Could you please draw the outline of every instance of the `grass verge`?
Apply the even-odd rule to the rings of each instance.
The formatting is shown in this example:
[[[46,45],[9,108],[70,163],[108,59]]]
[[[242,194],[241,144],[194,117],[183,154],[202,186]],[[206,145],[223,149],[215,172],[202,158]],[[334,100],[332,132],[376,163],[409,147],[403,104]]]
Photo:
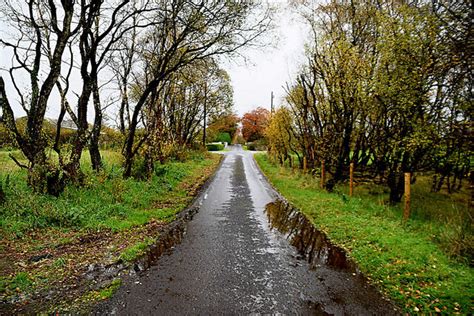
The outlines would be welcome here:
[[[255,157],[261,169],[279,192],[291,203],[309,217],[317,228],[325,232],[332,241],[344,248],[357,263],[362,272],[387,296],[400,306],[407,313],[419,313],[473,314],[474,310],[473,303],[474,295],[473,291],[474,277],[473,270],[468,263],[453,259],[436,241],[441,230],[440,223],[433,219],[429,219],[420,215],[425,213],[418,209],[419,215],[405,223],[401,221],[402,216],[400,207],[390,207],[382,204],[380,199],[362,193],[358,196],[349,199],[343,192],[347,189],[341,187],[339,193],[329,193],[318,188],[318,180],[272,164],[265,154],[257,154]],[[430,208],[430,201],[424,201],[424,208]]]
[[[131,262],[135,260],[144,254],[148,248],[148,247],[154,243],[154,239],[149,237],[142,241],[138,242],[130,246],[123,250],[119,257],[119,259],[124,261]]]
[[[120,278],[115,278],[106,284],[102,287],[96,290],[92,290],[87,292],[76,298],[71,302],[60,302],[56,305],[50,307],[45,314],[53,315],[56,314],[74,314],[85,315],[92,314],[94,305],[101,301],[106,300],[111,298],[119,288],[123,282]]]
[[[157,165],[152,178],[147,181],[121,178],[120,155],[115,152],[103,152],[105,167],[103,172],[96,174],[89,171],[87,161],[83,164],[89,180],[84,187],[68,186],[63,194],[57,198],[33,193],[26,184],[26,173],[16,167],[8,156],[9,152],[0,151],[0,175],[6,195],[6,200],[0,207],[0,315],[4,307],[12,311],[28,311],[26,302],[34,303],[38,293],[46,293],[51,289],[57,289],[70,284],[78,284],[90,265],[103,264],[111,264],[120,260],[128,262],[138,258],[158,236],[160,228],[175,219],[175,215],[190,203],[204,182],[214,173],[221,159],[221,155],[202,153],[195,153],[185,162],[174,161],[163,165]],[[29,311],[38,312],[38,306]],[[48,310],[48,306],[41,306],[44,310]],[[14,307],[11,302],[16,302]]]

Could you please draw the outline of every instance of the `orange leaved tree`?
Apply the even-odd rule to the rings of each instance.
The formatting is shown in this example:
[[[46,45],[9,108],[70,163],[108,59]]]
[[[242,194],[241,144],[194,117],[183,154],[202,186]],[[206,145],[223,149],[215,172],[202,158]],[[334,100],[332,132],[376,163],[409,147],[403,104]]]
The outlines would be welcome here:
[[[259,107],[251,111],[244,114],[242,120],[242,132],[243,136],[246,141],[251,142],[263,138],[265,133],[265,129],[268,124],[270,116],[270,112],[266,109],[261,107]]]

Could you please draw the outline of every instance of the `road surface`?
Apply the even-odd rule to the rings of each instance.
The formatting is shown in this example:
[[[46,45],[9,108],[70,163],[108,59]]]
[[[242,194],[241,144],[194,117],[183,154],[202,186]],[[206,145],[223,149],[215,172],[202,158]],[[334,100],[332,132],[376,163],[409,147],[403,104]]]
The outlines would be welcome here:
[[[182,242],[170,254],[162,256],[155,265],[145,272],[125,281],[123,285],[109,302],[100,308],[100,313],[127,315],[244,314],[265,313],[335,315],[348,315],[395,314],[391,305],[381,299],[379,294],[348,272],[334,270],[325,266],[311,270],[306,262],[299,257],[297,252],[283,235],[270,229],[264,210],[266,204],[274,200],[277,195],[260,172],[251,154],[236,146],[231,148],[212,182],[198,200],[201,209],[187,226],[187,232]]]

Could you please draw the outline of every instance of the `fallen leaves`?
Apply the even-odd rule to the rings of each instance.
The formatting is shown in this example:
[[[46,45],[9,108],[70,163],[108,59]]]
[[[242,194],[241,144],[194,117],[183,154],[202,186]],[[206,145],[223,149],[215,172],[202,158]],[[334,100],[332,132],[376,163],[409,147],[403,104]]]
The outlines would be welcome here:
[[[64,233],[50,229],[45,232],[45,236],[35,235],[42,239],[37,239],[35,243],[44,245],[38,251],[30,251],[33,247],[28,239],[18,243],[14,249],[2,248],[1,260],[8,260],[13,262],[6,277],[10,280],[19,273],[27,273],[35,281],[33,286],[25,290],[16,287],[13,292],[4,292],[0,294],[6,298],[16,296],[21,292],[30,296],[36,297],[36,301],[41,302],[41,297],[46,296],[51,289],[57,290],[80,282],[89,265],[106,262],[110,263],[119,256],[120,250],[144,238],[156,238],[163,223],[157,220],[152,220],[145,225],[114,233],[108,230],[90,233],[80,231],[66,233],[72,240],[58,248],[54,242],[54,237],[63,239]],[[15,297],[17,307],[22,309],[29,305],[19,297]],[[34,304],[34,300],[30,300],[29,304]]]

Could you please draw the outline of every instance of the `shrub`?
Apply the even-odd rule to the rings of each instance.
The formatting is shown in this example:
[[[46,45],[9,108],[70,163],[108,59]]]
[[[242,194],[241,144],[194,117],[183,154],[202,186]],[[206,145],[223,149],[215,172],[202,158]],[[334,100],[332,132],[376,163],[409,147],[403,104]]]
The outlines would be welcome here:
[[[267,149],[267,141],[264,139],[260,139],[253,142],[247,143],[247,149],[253,151],[263,151]]]
[[[17,144],[15,139],[3,123],[0,123],[0,148],[10,147],[15,148],[17,147]]]
[[[216,140],[217,142],[221,142],[223,143],[225,142],[229,144],[232,142],[231,137],[231,135],[227,132],[222,132],[217,135]]]
[[[236,139],[236,143],[238,144],[245,145],[245,143],[246,143],[244,138],[242,137],[244,136],[238,135]]]
[[[220,144],[206,144],[207,150],[210,151],[219,151],[224,149],[224,145]]]
[[[119,131],[109,127],[104,126],[102,129],[100,137],[100,144],[101,148],[110,149],[120,149],[124,141],[124,137]]]

